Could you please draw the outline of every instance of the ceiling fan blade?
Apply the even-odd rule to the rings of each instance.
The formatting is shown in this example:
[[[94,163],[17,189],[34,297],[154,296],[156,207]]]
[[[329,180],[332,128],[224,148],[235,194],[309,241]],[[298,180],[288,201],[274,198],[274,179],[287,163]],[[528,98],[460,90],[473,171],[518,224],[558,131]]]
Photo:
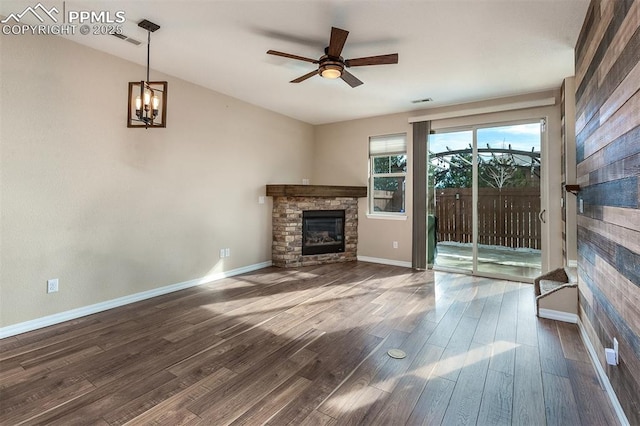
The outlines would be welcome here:
[[[291,81],[290,83],[299,83],[317,74],[318,72],[318,70],[314,70],[306,74]]]
[[[268,55],[269,54],[283,57],[297,60],[304,61],[316,64],[318,63],[318,60],[316,60],[308,58],[282,52],[271,50],[267,51]]]
[[[345,64],[347,67],[362,66],[373,65],[394,64],[398,64],[398,53],[393,54],[365,57],[345,60]]]
[[[341,75],[341,79],[351,86],[353,88],[363,84],[364,83],[347,71],[343,70]]]
[[[340,56],[345,43],[349,32],[345,30],[333,27],[332,27],[331,31],[330,42],[327,51],[327,55],[338,58]]]

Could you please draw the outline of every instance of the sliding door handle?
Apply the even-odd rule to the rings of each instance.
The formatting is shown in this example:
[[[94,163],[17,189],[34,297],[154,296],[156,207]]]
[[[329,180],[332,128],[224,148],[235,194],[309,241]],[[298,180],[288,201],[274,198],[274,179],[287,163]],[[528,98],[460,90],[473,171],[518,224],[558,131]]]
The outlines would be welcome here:
[[[538,216],[539,220],[543,223],[546,223],[546,221],[544,217],[545,215],[546,209],[542,209],[544,210],[541,210]]]

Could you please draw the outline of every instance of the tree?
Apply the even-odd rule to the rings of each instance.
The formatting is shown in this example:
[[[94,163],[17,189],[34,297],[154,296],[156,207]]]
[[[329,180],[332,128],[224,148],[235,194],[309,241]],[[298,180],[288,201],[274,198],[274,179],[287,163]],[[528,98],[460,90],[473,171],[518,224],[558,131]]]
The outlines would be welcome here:
[[[407,156],[403,154],[401,155],[391,155],[375,157],[374,160],[374,173],[377,174],[400,173],[406,172],[407,162]],[[387,177],[381,176],[374,179],[374,190],[394,191],[401,189],[401,185],[404,180],[404,176],[400,177]]]
[[[526,186],[527,180],[522,168],[516,164],[512,156],[508,155],[502,155],[498,156],[493,153],[489,161],[482,161],[478,169],[479,173],[480,182],[489,187],[500,189],[504,187],[521,187]]]
[[[442,160],[448,163],[448,167],[439,169],[435,166],[433,166],[434,169],[432,173],[434,185],[435,188],[468,188],[472,187],[472,154],[461,154],[453,155],[450,160]]]
[[[501,154],[491,153],[491,157],[487,161],[486,157],[479,156],[478,187],[491,187],[499,189],[507,187],[539,186],[539,176],[536,172],[539,168],[518,163],[512,154]],[[429,165],[428,174],[430,186],[440,189],[449,188],[472,188],[472,153],[458,153],[447,156],[435,155]]]

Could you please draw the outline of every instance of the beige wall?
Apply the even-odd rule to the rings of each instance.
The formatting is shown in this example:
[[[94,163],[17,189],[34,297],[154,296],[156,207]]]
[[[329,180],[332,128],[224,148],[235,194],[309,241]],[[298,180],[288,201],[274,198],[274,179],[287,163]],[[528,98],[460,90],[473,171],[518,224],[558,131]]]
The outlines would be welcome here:
[[[0,327],[14,324],[140,292],[271,260],[271,203],[257,204],[266,183],[298,183],[312,166],[313,127],[169,76],[152,72],[152,79],[169,81],[167,129],[128,129],[125,123],[127,82],[144,76],[144,68],[57,37],[2,37],[1,54],[1,91],[0,166],[1,180]],[[60,279],[60,292],[46,295],[46,279]],[[231,248],[231,257],[219,260],[219,248]]]
[[[407,132],[409,166],[406,189],[407,195],[407,221],[400,221],[368,218],[364,213],[368,210],[366,199],[360,199],[358,255],[411,263],[411,201],[412,183],[411,174],[412,148],[412,128],[408,121],[412,117],[450,112],[454,113],[470,109],[491,107],[496,108],[509,104],[555,98],[557,103],[552,106],[532,108],[436,120],[432,122],[432,129],[443,129],[474,125],[546,118],[548,123],[548,141],[543,150],[544,167],[542,173],[547,184],[542,191],[543,204],[547,211],[549,225],[543,235],[543,244],[549,241],[549,247],[543,260],[543,269],[548,270],[562,265],[562,237],[560,201],[561,196],[560,165],[560,90],[551,91],[474,103],[350,121],[317,126],[315,130],[314,163],[313,184],[326,184],[366,185],[368,177],[368,140],[370,136]],[[399,249],[392,248],[393,241],[398,241]]]
[[[368,185],[368,145],[370,136],[407,133],[408,156],[411,160],[412,130],[406,114],[390,115],[317,126],[315,130],[314,163],[312,184],[341,185]],[[359,204],[358,255],[401,262],[411,262],[411,220],[395,220],[367,218],[368,207],[366,198],[361,198]],[[412,208],[411,194],[412,189],[410,176],[412,172],[410,163],[407,173],[406,193],[407,195],[405,207],[409,213]],[[398,241],[398,249],[393,249],[393,241]]]
[[[564,94],[565,98],[564,113],[564,130],[563,143],[565,143],[565,178],[566,184],[576,184],[577,180],[576,173],[575,109],[575,77],[569,77],[564,80],[565,87]],[[565,261],[569,266],[577,266],[577,203],[576,194],[566,191],[566,204],[565,241],[566,256]]]

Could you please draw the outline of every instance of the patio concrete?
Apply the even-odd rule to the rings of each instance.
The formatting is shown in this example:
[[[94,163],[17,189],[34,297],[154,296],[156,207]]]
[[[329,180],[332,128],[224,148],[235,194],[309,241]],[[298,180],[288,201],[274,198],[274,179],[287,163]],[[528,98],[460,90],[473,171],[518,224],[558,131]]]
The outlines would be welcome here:
[[[541,274],[541,250],[527,249],[515,249],[499,246],[478,246],[478,272],[491,273],[526,278],[535,278]],[[434,266],[472,271],[472,244],[449,242],[437,242]]]

